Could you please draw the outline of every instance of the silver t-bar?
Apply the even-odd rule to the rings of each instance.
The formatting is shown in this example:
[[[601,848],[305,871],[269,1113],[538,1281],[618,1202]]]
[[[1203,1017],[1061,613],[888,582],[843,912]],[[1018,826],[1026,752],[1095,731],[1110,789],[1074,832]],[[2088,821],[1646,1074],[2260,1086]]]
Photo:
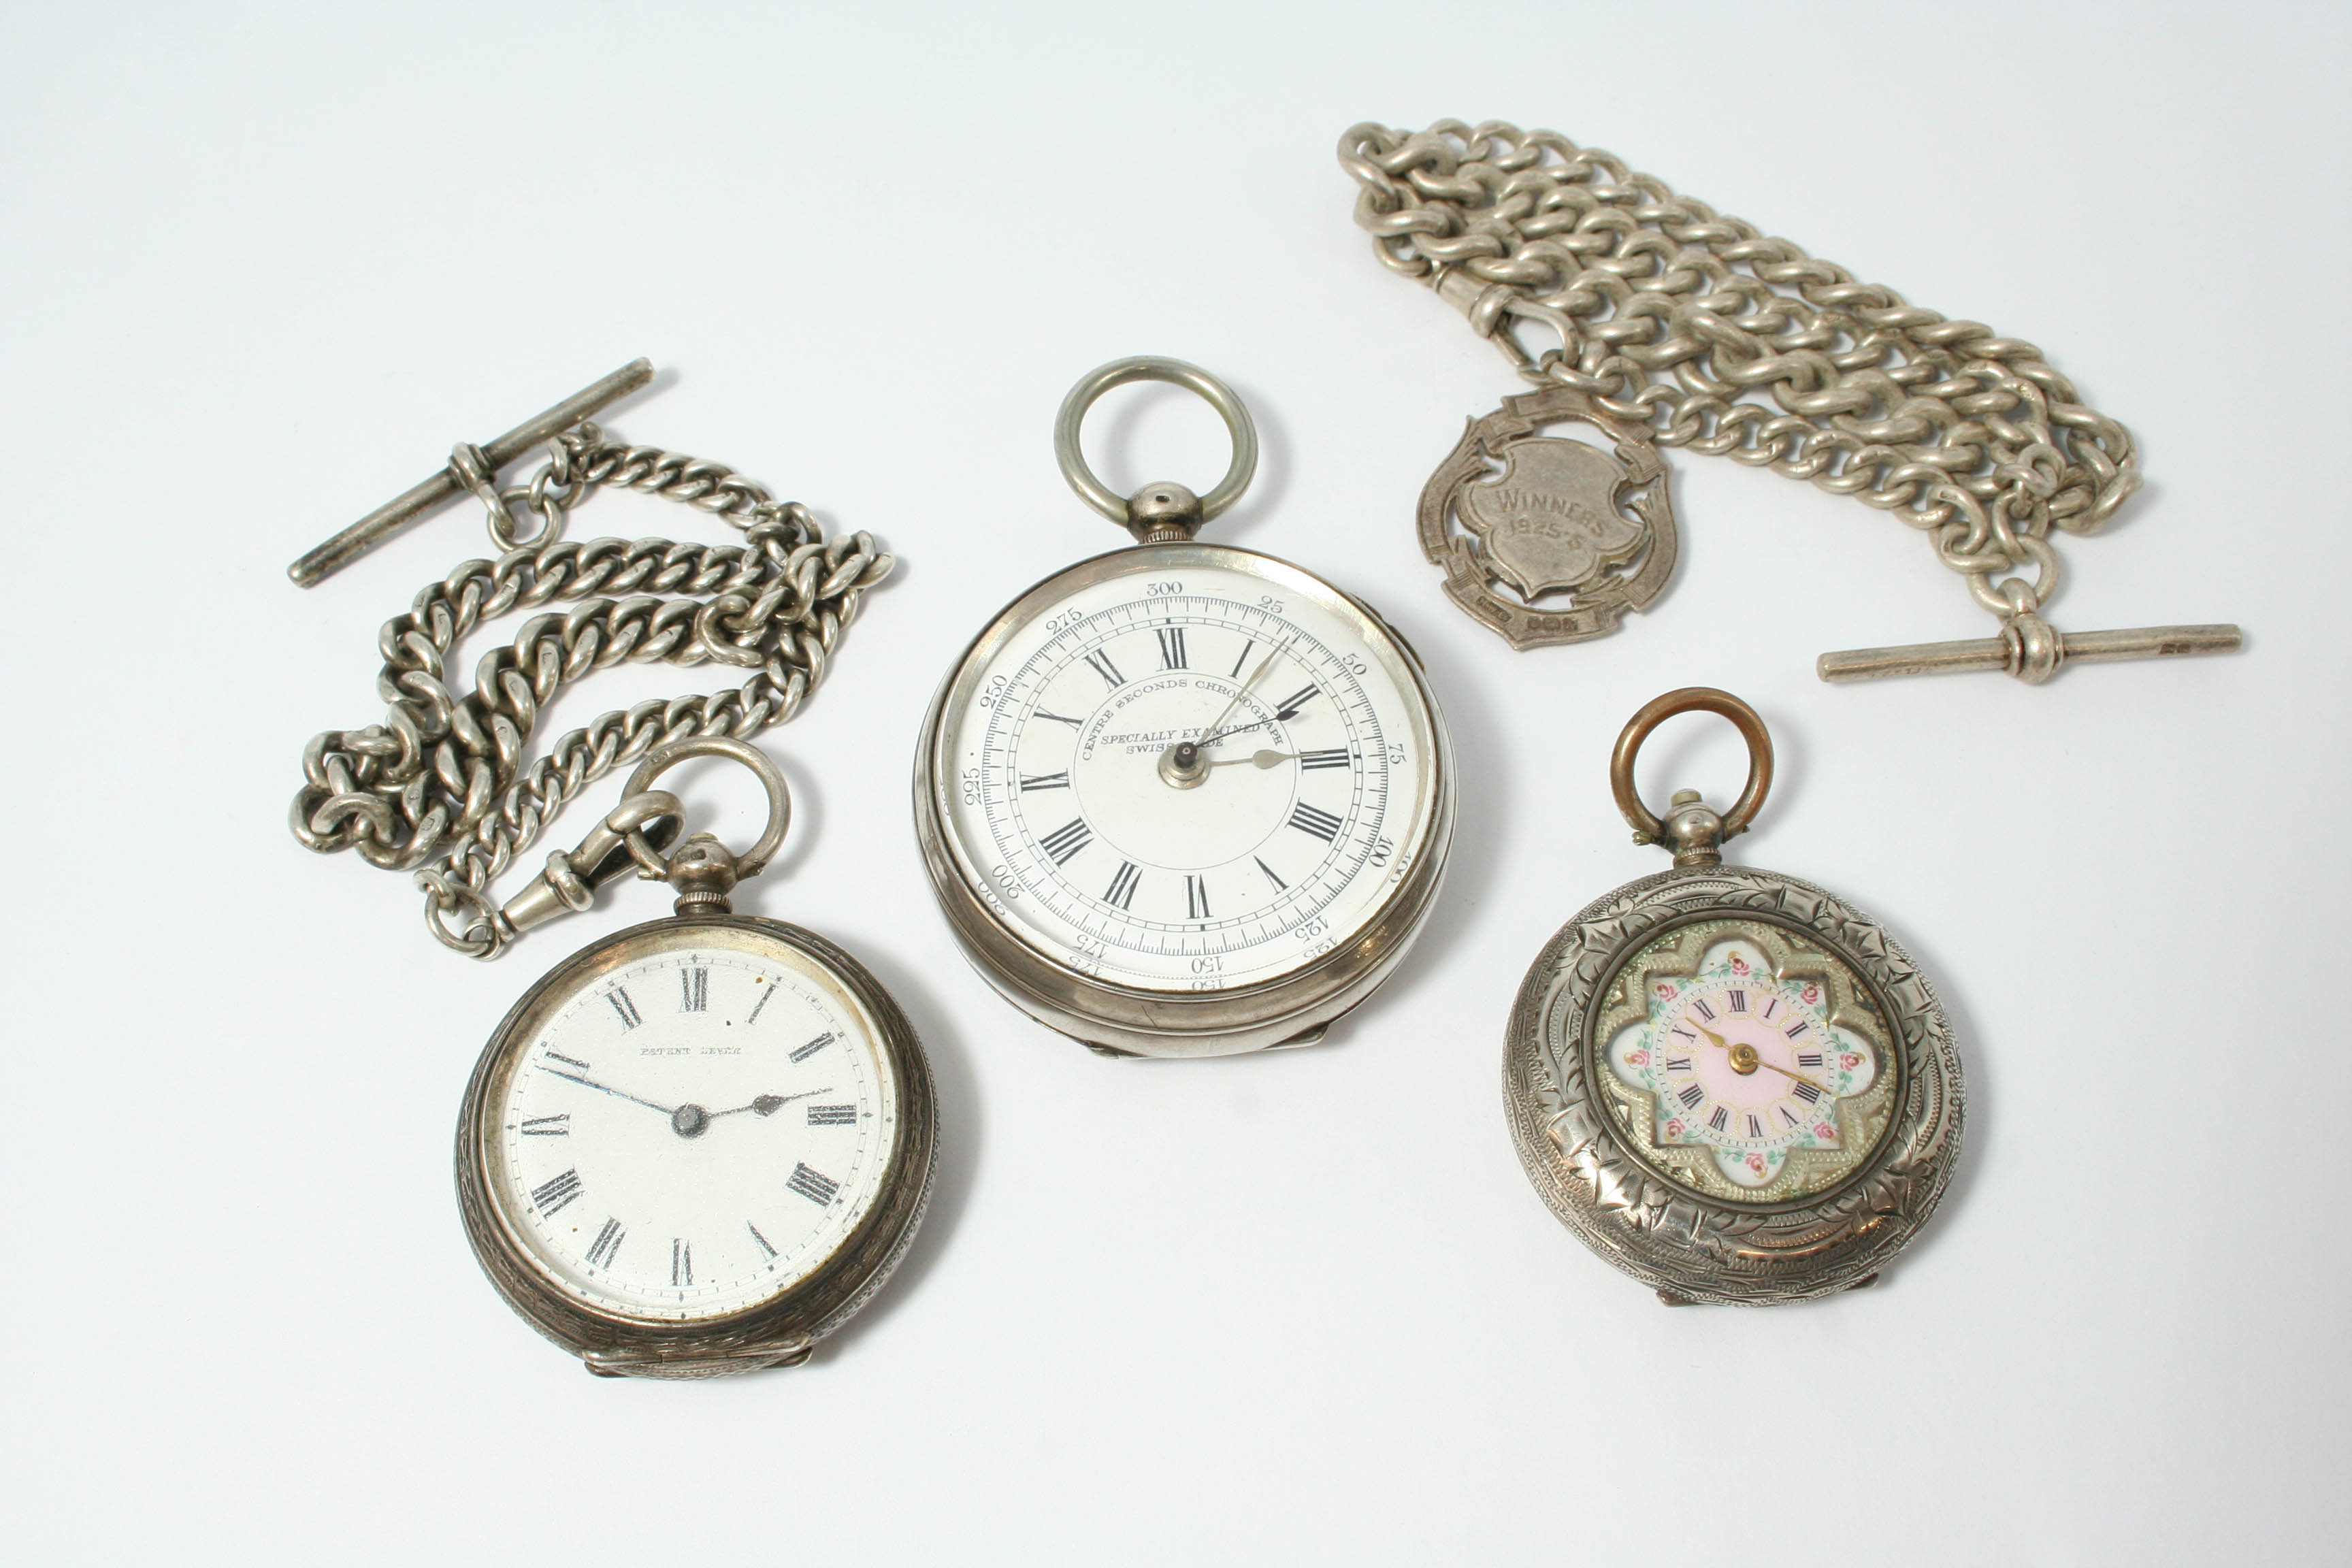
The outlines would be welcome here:
[[[1823,653],[1817,660],[1817,674],[1826,682],[1846,682],[1887,677],[1976,671],[2004,671],[2038,685],[2064,663],[2115,661],[2231,652],[2241,647],[2243,637],[2237,625],[2210,624],[2054,634],[2054,658],[2033,658],[2028,647],[2016,636]]]
[[[466,490],[453,468],[446,467],[303,555],[287,570],[293,582],[303,588],[314,585]],[[480,447],[492,474],[528,451],[648,384],[655,373],[650,360],[641,357]]]

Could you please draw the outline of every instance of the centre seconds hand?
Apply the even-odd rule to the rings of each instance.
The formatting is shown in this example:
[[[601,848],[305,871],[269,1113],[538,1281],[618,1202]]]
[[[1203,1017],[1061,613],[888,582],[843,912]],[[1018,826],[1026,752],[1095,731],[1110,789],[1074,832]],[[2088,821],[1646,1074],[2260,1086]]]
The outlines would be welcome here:
[[[1204,728],[1201,735],[1189,744],[1196,751],[1220,736],[1223,724],[1276,659],[1288,646],[1287,641],[1274,647],[1257,668],[1237,690],[1233,700],[1216,720]]]

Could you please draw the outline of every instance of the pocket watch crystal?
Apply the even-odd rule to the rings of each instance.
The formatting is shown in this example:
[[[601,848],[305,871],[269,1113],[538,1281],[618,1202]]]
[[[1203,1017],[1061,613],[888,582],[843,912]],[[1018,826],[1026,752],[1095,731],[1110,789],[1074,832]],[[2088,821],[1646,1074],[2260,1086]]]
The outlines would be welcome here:
[[[1073,593],[1020,628],[979,668],[979,699],[956,717],[945,738],[959,784],[948,805],[951,830],[1004,926],[1043,957],[1089,975],[1145,989],[1208,993],[1277,976],[1347,942],[1376,914],[1430,808],[1430,728],[1413,713],[1414,693],[1341,616],[1303,593],[1271,593],[1268,578],[1217,565],[1146,560]]]
[[[505,1300],[533,1326],[604,1375],[699,1377],[795,1363],[862,1306],[892,1272],[922,1218],[933,1167],[935,1107],[921,1044],[889,994],[850,954],[800,927],[730,912],[729,890],[769,863],[790,820],[790,795],[775,764],[744,742],[700,736],[659,748],[633,773],[624,802],[570,855],[551,856],[543,897],[510,901],[520,926],[589,902],[594,882],[632,863],[677,889],[677,914],[620,932],[561,963],[525,993],[491,1037],[476,1068],[459,1119],[457,1163],[460,1206],[478,1260]],[[677,761],[723,755],[751,768],[770,794],[769,826],[749,853],[737,857],[709,834],[691,835],[664,859],[648,833],[683,810],[676,795],[651,787]]]
[[[781,1294],[815,1271],[869,1210],[889,1161],[898,1114],[898,1088],[872,1017],[839,981],[806,955],[753,931],[688,924],[659,935],[623,963],[569,984],[496,1089],[499,1122],[490,1153],[490,1189],[501,1218],[534,1265],[558,1288],[599,1310],[648,1319],[684,1321],[726,1314]]]
[[[1654,938],[1636,950],[1604,987],[1595,1030],[1610,1106],[1648,1165],[1696,1192],[1733,1201],[1765,1202],[1811,1195],[1841,1183],[1875,1147],[1890,1121],[1895,1078],[1878,1071],[1885,1029],[1862,982],[1838,960],[1760,921],[1705,920]]]

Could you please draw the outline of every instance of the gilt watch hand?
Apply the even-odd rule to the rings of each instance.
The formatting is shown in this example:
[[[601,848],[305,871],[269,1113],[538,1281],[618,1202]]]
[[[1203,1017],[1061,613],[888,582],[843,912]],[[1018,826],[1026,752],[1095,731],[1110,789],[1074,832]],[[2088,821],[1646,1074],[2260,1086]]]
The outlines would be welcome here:
[[[647,1107],[666,1116],[675,1116],[675,1108],[665,1107],[583,1077],[541,1064],[539,1069],[572,1082]]]
[[[1702,1025],[1695,1025],[1713,1046],[1726,1050],[1734,1070],[1745,1076],[1750,1074],[1759,1066],[1821,1090],[1822,1086],[1811,1079],[1763,1058],[1754,1047],[1743,1044],[1734,1045]]]
[[[1805,1084],[1817,1089],[1822,1089],[1823,1086],[1812,1079],[1759,1057],[1757,1061],[1759,1065],[1779,1073],[1798,1082]]]

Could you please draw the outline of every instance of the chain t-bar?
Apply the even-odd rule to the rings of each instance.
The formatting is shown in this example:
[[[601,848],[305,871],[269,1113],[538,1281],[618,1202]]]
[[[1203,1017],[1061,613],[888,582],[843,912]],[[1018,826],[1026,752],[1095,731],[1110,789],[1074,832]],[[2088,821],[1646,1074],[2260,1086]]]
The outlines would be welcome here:
[[[287,570],[294,584],[303,587],[312,586],[469,489],[454,462],[303,555]],[[536,447],[646,384],[655,374],[650,359],[638,358],[479,448],[491,475]]]

